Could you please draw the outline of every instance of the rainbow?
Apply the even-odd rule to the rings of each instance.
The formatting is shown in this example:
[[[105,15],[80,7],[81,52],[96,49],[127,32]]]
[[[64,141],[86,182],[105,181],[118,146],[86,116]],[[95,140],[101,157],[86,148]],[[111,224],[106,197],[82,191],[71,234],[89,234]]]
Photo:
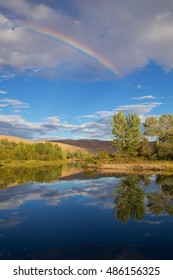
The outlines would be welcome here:
[[[117,71],[112,63],[104,57],[100,55],[95,51],[87,46],[59,32],[51,30],[47,28],[38,27],[33,25],[26,28],[28,31],[36,33],[40,35],[46,36],[53,39],[58,41],[77,50],[98,62],[110,70],[115,74],[117,75]]]

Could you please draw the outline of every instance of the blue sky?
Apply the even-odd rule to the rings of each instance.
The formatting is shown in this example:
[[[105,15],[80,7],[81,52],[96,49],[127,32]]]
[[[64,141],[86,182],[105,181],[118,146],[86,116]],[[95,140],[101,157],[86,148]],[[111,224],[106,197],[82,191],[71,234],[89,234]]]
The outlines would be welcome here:
[[[112,115],[120,111],[127,113],[138,113],[143,123],[146,117],[153,115],[158,117],[165,113],[172,113],[173,85],[173,2],[160,0],[131,0],[127,1],[119,0],[56,0],[14,0],[0,0],[0,129],[0,134],[10,135],[33,139],[62,139],[66,138],[75,139],[112,139],[110,122]],[[54,38],[30,30],[31,25],[37,28],[47,29],[55,33],[60,33],[79,44],[91,50],[101,58],[108,62],[107,65],[85,52],[61,42]],[[117,70],[113,71],[108,67],[109,63]]]

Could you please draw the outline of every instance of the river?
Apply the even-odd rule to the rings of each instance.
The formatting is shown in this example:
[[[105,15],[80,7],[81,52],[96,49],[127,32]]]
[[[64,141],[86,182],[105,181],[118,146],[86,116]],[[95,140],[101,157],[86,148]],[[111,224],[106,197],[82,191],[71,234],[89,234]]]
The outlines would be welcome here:
[[[86,259],[90,260],[101,259],[137,259],[141,260],[160,259],[173,259],[173,174],[149,174],[100,174],[73,168],[66,168],[64,172],[62,167],[45,167],[43,168],[22,168],[0,169],[0,259],[69,259]]]

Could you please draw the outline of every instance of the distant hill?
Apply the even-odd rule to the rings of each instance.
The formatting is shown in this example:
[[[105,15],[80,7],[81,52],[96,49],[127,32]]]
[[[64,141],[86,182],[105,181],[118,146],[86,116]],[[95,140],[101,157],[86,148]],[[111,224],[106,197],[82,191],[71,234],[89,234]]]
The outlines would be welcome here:
[[[95,154],[100,152],[101,151],[108,151],[106,152],[111,153],[115,152],[116,149],[115,146],[112,145],[112,141],[93,140],[87,139],[75,140],[66,139],[62,140],[53,140],[50,142],[55,143],[61,143],[84,149],[89,153],[95,153]]]
[[[50,142],[53,144],[58,144],[61,149],[66,152],[76,152],[89,153],[93,153],[95,154],[100,152],[101,151],[106,151],[109,153],[115,152],[116,148],[112,145],[112,141],[93,140],[87,139],[75,140],[66,139],[62,140],[56,140],[38,141],[43,143],[46,142]],[[0,140],[2,139],[6,139],[9,141],[17,143],[21,142],[30,144],[35,143],[34,141],[23,138],[17,137],[12,136],[0,135]]]
[[[85,154],[89,152],[84,148],[80,147],[67,144],[63,143],[61,143],[58,141],[53,141],[49,140],[47,141],[38,141],[41,142],[49,142],[55,145],[56,144],[64,151],[68,153],[69,151],[69,153],[78,152],[85,153]]]

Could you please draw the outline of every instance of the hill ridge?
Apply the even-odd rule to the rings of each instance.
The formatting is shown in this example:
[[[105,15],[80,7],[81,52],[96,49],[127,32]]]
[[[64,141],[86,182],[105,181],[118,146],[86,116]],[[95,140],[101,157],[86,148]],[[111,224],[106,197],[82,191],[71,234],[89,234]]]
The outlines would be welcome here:
[[[107,140],[91,139],[80,139],[76,140],[70,139],[65,139],[61,140],[51,140],[51,142],[56,143],[61,143],[70,145],[86,149],[89,153],[98,153],[101,151],[108,151],[106,152],[111,153],[115,152],[115,146],[112,145],[112,141]]]

